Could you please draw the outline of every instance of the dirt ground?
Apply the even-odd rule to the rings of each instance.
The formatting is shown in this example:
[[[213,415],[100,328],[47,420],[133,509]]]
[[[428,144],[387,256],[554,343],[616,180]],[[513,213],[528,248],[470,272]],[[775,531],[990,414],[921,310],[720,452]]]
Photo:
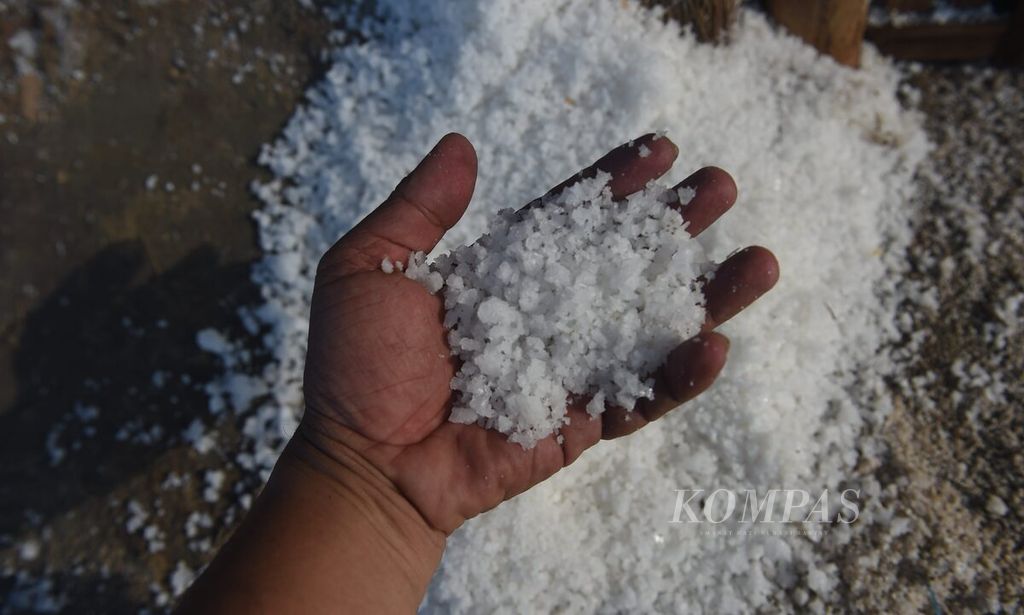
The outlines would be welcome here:
[[[208,417],[204,385],[221,367],[196,346],[196,332],[207,327],[241,332],[237,309],[258,302],[258,289],[249,281],[249,267],[259,253],[250,213],[259,206],[247,186],[264,173],[254,161],[261,145],[273,139],[318,71],[329,28],[315,12],[271,0],[81,2],[76,11],[59,2],[0,2],[0,32],[5,40],[28,31],[38,50],[0,46],[0,326],[0,593],[0,613],[43,609],[79,613],[160,611],[230,531],[241,509],[228,503],[250,492],[251,485],[234,488],[235,497],[218,497],[237,477],[218,475],[237,431],[230,419],[221,420],[212,451],[202,455],[180,435],[195,417]],[[984,327],[1002,318],[997,305],[1024,289],[1024,226],[1016,225],[1024,206],[1024,75],[1019,71],[926,66],[913,77],[936,149],[933,163],[956,185],[922,178],[925,215],[918,225],[912,262],[914,278],[939,287],[938,307],[906,306],[929,336],[909,360],[920,384],[893,383],[900,403],[879,436],[889,444],[888,457],[861,469],[880,483],[886,503],[911,520],[914,530],[897,538],[882,530],[864,532],[838,557],[848,611],[916,612],[938,604],[949,612],[997,610],[1021,601],[1022,548],[1021,355],[1022,330],[1007,334],[1010,351],[993,354]],[[972,262],[973,244],[958,230],[964,214],[951,204],[971,196],[982,209],[990,240],[1002,240],[997,256]],[[1002,375],[1001,395],[989,401],[985,382],[967,399],[954,395],[966,389],[953,363],[962,358]],[[966,263],[963,277],[944,279],[940,262],[948,255]],[[977,156],[983,163],[967,169],[962,159]],[[964,104],[968,96],[986,104]]]
[[[927,131],[936,148],[919,177],[913,242],[909,254],[908,297],[901,309],[910,326],[896,353],[904,366],[901,379],[891,383],[897,407],[875,435],[886,445],[887,455],[862,463],[860,475],[878,481],[882,501],[906,527],[902,534],[889,527],[860,530],[851,544],[835,547],[850,608],[859,612],[1020,612],[1024,597],[1024,414],[1024,326],[1024,168],[1024,70],[931,66],[923,68],[908,79],[918,93]]]
[[[84,2],[74,11],[57,2],[7,3],[0,15],[0,33],[5,41],[22,30],[39,40],[34,73],[18,75],[18,53],[5,44],[0,47],[0,292],[0,591],[10,607],[45,604],[33,579],[50,579],[70,612],[128,612],[167,600],[164,589],[179,559],[197,568],[230,523],[219,508],[204,501],[203,468],[218,468],[218,455],[199,456],[179,435],[195,416],[207,415],[207,397],[201,387],[221,366],[196,346],[196,332],[203,327],[238,328],[237,308],[259,300],[248,271],[258,251],[250,212],[258,206],[247,186],[262,174],[253,159],[290,116],[317,69],[328,26],[318,14],[289,3],[267,0],[252,2]],[[195,548],[188,547],[182,527],[193,510],[207,511],[216,522],[195,521]],[[132,499],[144,504],[149,518],[131,535],[125,525]],[[180,488],[162,489],[167,477],[182,476]]]

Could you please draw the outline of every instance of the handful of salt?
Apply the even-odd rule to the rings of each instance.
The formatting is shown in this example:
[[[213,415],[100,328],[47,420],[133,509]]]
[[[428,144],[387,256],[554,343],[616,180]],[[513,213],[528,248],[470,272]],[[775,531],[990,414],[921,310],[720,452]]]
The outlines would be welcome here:
[[[472,244],[442,255],[430,265],[422,252],[412,255],[405,274],[423,283],[432,293],[443,291],[450,349],[462,362],[450,386],[457,393],[450,420],[461,423],[477,422],[507,435],[528,449],[566,424],[568,397],[591,397],[586,411],[597,417],[609,404],[631,409],[638,399],[653,396],[651,375],[677,344],[699,332],[704,316],[704,298],[697,279],[713,268],[699,242],[687,233],[679,212],[667,205],[671,202],[687,203],[693,194],[685,188],[676,192],[656,183],[622,201],[614,201],[607,186],[610,176],[601,172],[592,179],[581,181],[535,207],[520,211],[502,210],[488,233]]]

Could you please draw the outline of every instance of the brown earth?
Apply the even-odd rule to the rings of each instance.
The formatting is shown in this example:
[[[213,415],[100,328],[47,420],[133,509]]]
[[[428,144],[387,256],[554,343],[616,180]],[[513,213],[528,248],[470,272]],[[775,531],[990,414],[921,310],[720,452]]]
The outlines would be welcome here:
[[[936,289],[935,300],[907,301],[902,307],[921,339],[914,343],[908,334],[899,349],[904,365],[900,378],[892,383],[897,405],[878,435],[889,450],[883,458],[862,462],[862,475],[878,481],[886,507],[909,522],[907,532],[897,537],[884,525],[857,531],[851,544],[837,549],[847,605],[855,612],[1019,612],[1024,598],[1024,454],[1021,447],[1024,434],[1024,332],[1021,302],[1024,297],[1024,91],[1024,70],[936,66],[922,69],[908,80],[919,92],[926,130],[936,147],[919,179],[917,201],[921,209],[914,221],[915,236],[909,255],[909,283]]]
[[[199,351],[194,338],[200,328],[238,329],[237,307],[258,301],[258,291],[249,280],[249,267],[259,253],[250,214],[258,205],[247,186],[262,175],[253,158],[278,133],[316,74],[329,25],[315,12],[290,3],[263,0],[252,2],[82,2],[75,11],[57,2],[7,2],[0,13],[0,32],[5,40],[22,30],[39,40],[33,75],[17,75],[14,49],[0,44],[0,289],[0,593],[13,608],[39,585],[32,579],[49,578],[72,612],[125,612],[155,603],[172,570],[180,559],[197,568],[207,555],[187,546],[182,527],[191,510],[206,510],[216,522],[197,537],[216,544],[230,524],[220,505],[202,500],[203,469],[224,465],[216,453],[201,457],[178,436],[193,417],[208,415],[203,383],[220,371],[216,359]],[[151,523],[165,535],[166,548],[151,553],[141,529],[129,536],[125,526],[129,499],[144,504]],[[181,488],[165,490],[160,486],[171,472],[191,479]],[[84,421],[73,412],[76,407],[95,406],[99,417]],[[65,455],[55,466],[47,446],[48,437]],[[228,421],[220,442],[230,448],[233,427]]]

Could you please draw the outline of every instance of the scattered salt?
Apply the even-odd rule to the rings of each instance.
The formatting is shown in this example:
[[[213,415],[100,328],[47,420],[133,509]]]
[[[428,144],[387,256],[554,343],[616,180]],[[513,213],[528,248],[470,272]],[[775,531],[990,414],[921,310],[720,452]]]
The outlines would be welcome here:
[[[211,528],[213,524],[213,520],[211,516],[205,513],[197,512],[192,512],[186,520],[185,527],[185,533],[187,538],[194,538],[198,536],[201,530]]]
[[[33,561],[38,558],[41,550],[39,542],[35,540],[31,539],[21,543],[18,550],[19,556],[22,560],[29,561]]]
[[[169,578],[169,582],[172,593],[174,597],[178,597],[185,592],[191,584],[195,576],[194,572],[184,561],[179,561]]]
[[[216,442],[213,436],[207,432],[203,421],[196,417],[182,433],[182,438],[191,445],[200,454],[206,454],[215,447]]]
[[[149,515],[137,500],[130,500],[127,505],[129,512],[129,517],[125,525],[126,531],[131,534],[136,532],[143,527]]]
[[[169,472],[161,484],[161,488],[164,490],[174,489],[179,488],[188,482],[190,477],[181,475],[176,472]]]
[[[206,502],[214,503],[218,501],[220,492],[223,486],[226,476],[224,472],[219,470],[209,470],[205,472],[205,480],[206,486],[203,492],[203,497]]]
[[[45,444],[51,466],[57,466],[62,462],[66,455],[66,449],[60,446],[60,438],[64,428],[63,424],[58,423],[47,434]]]
[[[197,333],[196,340],[198,346],[205,351],[217,354],[226,354],[232,350],[232,346],[224,336],[219,332],[211,328],[201,330]]]
[[[76,402],[73,411],[76,417],[83,423],[95,421],[99,415],[99,410],[94,406]]]
[[[147,548],[150,553],[157,553],[163,550],[166,546],[164,533],[157,525],[148,525],[143,531],[143,537],[147,542]]]

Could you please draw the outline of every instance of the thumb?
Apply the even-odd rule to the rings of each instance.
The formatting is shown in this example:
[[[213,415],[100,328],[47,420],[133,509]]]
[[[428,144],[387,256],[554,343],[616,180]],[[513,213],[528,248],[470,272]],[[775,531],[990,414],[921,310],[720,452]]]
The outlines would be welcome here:
[[[332,247],[321,262],[321,269],[329,266],[332,275],[346,275],[357,272],[378,269],[384,258],[405,262],[412,251],[430,252],[448,229],[457,223],[467,208],[475,187],[477,164],[475,150],[467,138],[457,133],[450,133],[443,137],[411,173],[400,182],[392,194],[379,206]]]

